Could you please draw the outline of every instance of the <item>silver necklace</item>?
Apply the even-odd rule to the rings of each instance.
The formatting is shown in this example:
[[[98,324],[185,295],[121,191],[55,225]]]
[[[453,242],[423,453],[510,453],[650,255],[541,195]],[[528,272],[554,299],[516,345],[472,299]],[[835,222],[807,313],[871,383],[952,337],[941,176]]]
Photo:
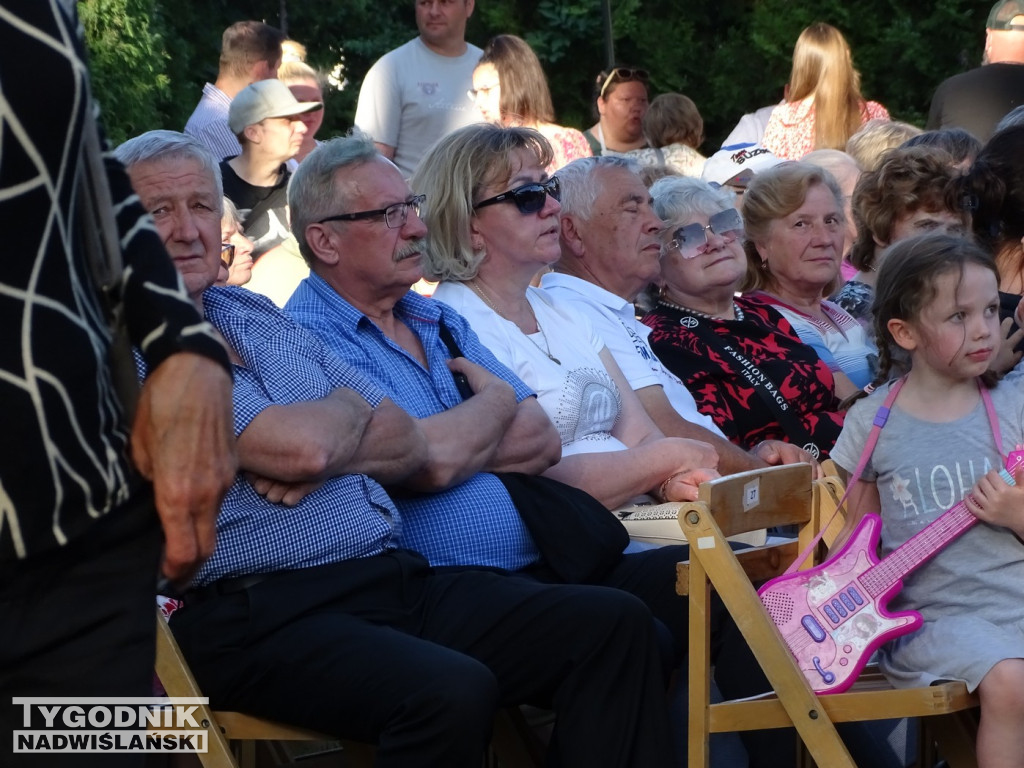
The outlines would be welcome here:
[[[469,281],[467,284],[494,312],[507,321],[512,322],[529,341],[552,362],[559,366],[563,363],[551,353],[550,346],[546,335],[535,312],[527,299],[527,305],[533,318],[544,344],[543,349],[535,340],[532,334],[528,334],[521,328],[502,313],[479,284],[474,281]]]
[[[728,321],[728,318],[718,317],[683,306],[663,299],[659,299],[658,304],[682,312],[713,320]],[[733,301],[733,308],[735,321],[742,322],[745,318],[745,314],[738,304]]]

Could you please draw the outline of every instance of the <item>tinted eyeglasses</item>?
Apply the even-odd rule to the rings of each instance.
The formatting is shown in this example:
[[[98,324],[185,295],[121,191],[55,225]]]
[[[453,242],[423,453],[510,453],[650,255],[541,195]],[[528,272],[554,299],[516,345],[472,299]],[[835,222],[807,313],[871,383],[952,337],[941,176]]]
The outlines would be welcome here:
[[[221,246],[220,258],[223,265],[227,268],[232,265],[235,254],[235,246],[230,243],[222,243]]]
[[[421,208],[426,196],[421,194],[414,196],[406,201],[393,204],[385,208],[358,212],[339,214],[322,219],[317,222],[321,224],[334,221],[355,221],[369,219],[383,215],[386,226],[390,229],[399,229],[407,223],[409,209],[413,210],[418,217],[420,214]]]
[[[673,239],[667,243],[666,249],[678,249],[683,259],[690,259],[706,252],[709,246],[708,231],[722,238],[727,244],[743,236],[743,222],[740,213],[732,207],[715,214],[709,218],[709,223],[706,227],[697,223],[677,228],[672,234]]]
[[[637,80],[646,83],[649,79],[649,74],[647,70],[621,67],[615,67],[604,78],[599,94],[599,98],[604,98],[606,91],[613,80],[626,81],[632,81]]]
[[[505,202],[513,202],[521,214],[530,214],[538,212],[544,207],[547,196],[551,196],[556,201],[560,200],[560,185],[556,176],[545,181],[526,184],[475,204],[474,210],[490,205]]]

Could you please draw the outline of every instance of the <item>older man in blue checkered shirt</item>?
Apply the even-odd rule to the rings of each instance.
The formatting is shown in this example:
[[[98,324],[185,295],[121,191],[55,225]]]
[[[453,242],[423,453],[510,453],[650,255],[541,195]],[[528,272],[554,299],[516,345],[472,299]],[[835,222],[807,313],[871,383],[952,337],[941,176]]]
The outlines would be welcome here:
[[[421,487],[437,480],[427,468],[427,444],[419,424],[394,405],[381,390],[265,299],[242,288],[210,288],[221,265],[209,207],[197,190],[214,185],[216,166],[203,146],[186,136],[154,131],[123,151],[133,180],[141,185],[163,240],[173,245],[190,294],[228,343],[234,365],[235,428],[241,472],[226,498],[217,525],[217,548],[170,623],[203,691],[218,708],[237,710],[377,745],[375,766],[480,768],[496,707],[526,702],[554,707],[557,717],[550,761],[559,765],[668,766],[672,754],[661,667],[651,615],[639,600],[616,590],[585,586],[549,586],[489,569],[455,568],[437,572],[417,552],[397,547],[404,517],[379,483]],[[494,390],[484,398],[497,412],[515,410],[513,388],[491,375],[489,385],[473,374],[473,385]]]
[[[509,493],[494,472],[541,473],[560,458],[559,435],[527,386],[484,347],[462,317],[445,304],[418,296],[408,288],[420,278],[426,228],[418,215],[419,202],[394,164],[375,153],[369,138],[357,135],[325,143],[303,161],[288,192],[293,228],[312,273],[286,305],[286,311],[379,386],[400,406],[417,419],[428,441],[429,492],[397,495],[394,500],[404,519],[399,542],[422,553],[436,566],[490,566],[514,571],[546,581],[564,580],[540,553]],[[686,547],[674,546],[623,555],[599,583],[624,589],[642,598],[672,637],[677,660],[683,658],[687,647],[685,602],[674,590],[676,562],[687,559]],[[513,388],[515,408],[494,404],[498,384]],[[473,395],[465,400],[456,387],[452,372],[467,376]],[[462,356],[455,356],[441,334],[448,334]]]

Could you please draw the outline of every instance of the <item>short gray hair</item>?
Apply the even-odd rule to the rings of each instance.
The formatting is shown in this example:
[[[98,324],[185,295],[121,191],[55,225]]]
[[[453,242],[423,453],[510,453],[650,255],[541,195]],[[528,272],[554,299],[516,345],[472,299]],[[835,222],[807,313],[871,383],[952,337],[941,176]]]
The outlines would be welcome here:
[[[223,196],[222,199],[223,208],[222,221],[226,218],[241,229],[242,221],[236,206],[230,198]]]
[[[338,169],[362,165],[382,156],[378,152],[371,137],[360,131],[354,129],[349,135],[328,140],[319,145],[301,162],[291,178],[287,192],[292,231],[298,242],[300,253],[310,266],[316,264],[316,258],[306,242],[305,233],[308,226],[330,216],[340,213],[348,201],[335,187],[335,176]]]
[[[600,189],[593,177],[598,170],[604,168],[620,168],[639,175],[640,167],[638,162],[628,156],[608,155],[607,156],[587,157],[574,160],[556,172],[560,185],[562,215],[573,215],[588,221],[591,217]]]
[[[114,156],[130,172],[131,168],[138,163],[172,159],[191,159],[197,161],[205,170],[210,172],[214,178],[218,200],[223,197],[223,184],[219,164],[209,150],[194,138],[182,133],[166,130],[152,130],[124,142],[114,150]]]
[[[710,216],[728,208],[734,207],[735,193],[725,187],[716,188],[697,178],[681,176],[672,176],[659,179],[650,188],[655,212],[663,221],[667,222],[699,216]]]

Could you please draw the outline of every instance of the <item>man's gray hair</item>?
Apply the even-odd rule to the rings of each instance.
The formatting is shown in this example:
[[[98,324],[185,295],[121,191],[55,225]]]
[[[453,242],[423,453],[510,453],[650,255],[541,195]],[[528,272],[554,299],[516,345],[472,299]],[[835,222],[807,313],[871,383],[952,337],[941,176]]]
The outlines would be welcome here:
[[[659,179],[650,188],[655,212],[664,222],[672,222],[697,216],[710,216],[734,206],[735,193],[725,187],[716,188],[697,178],[681,176],[671,176]]]
[[[345,207],[349,200],[335,188],[335,173],[342,168],[361,165],[381,157],[370,136],[354,128],[349,135],[325,141],[304,158],[292,176],[288,186],[288,199],[292,231],[298,242],[300,252],[309,266],[316,264],[316,258],[306,240],[305,233],[308,226],[330,216],[346,212]]]
[[[604,156],[580,158],[571,162],[555,173],[561,188],[561,197],[560,202],[563,215],[574,215],[586,220],[591,218],[600,189],[593,176],[601,168],[620,168],[635,174],[639,174],[640,166],[634,159],[624,156],[609,155]]]
[[[218,201],[223,197],[223,184],[219,164],[209,150],[194,138],[182,133],[166,130],[152,130],[124,142],[114,150],[114,156],[130,172],[131,168],[138,163],[174,159],[191,159],[196,161],[214,177]]]

